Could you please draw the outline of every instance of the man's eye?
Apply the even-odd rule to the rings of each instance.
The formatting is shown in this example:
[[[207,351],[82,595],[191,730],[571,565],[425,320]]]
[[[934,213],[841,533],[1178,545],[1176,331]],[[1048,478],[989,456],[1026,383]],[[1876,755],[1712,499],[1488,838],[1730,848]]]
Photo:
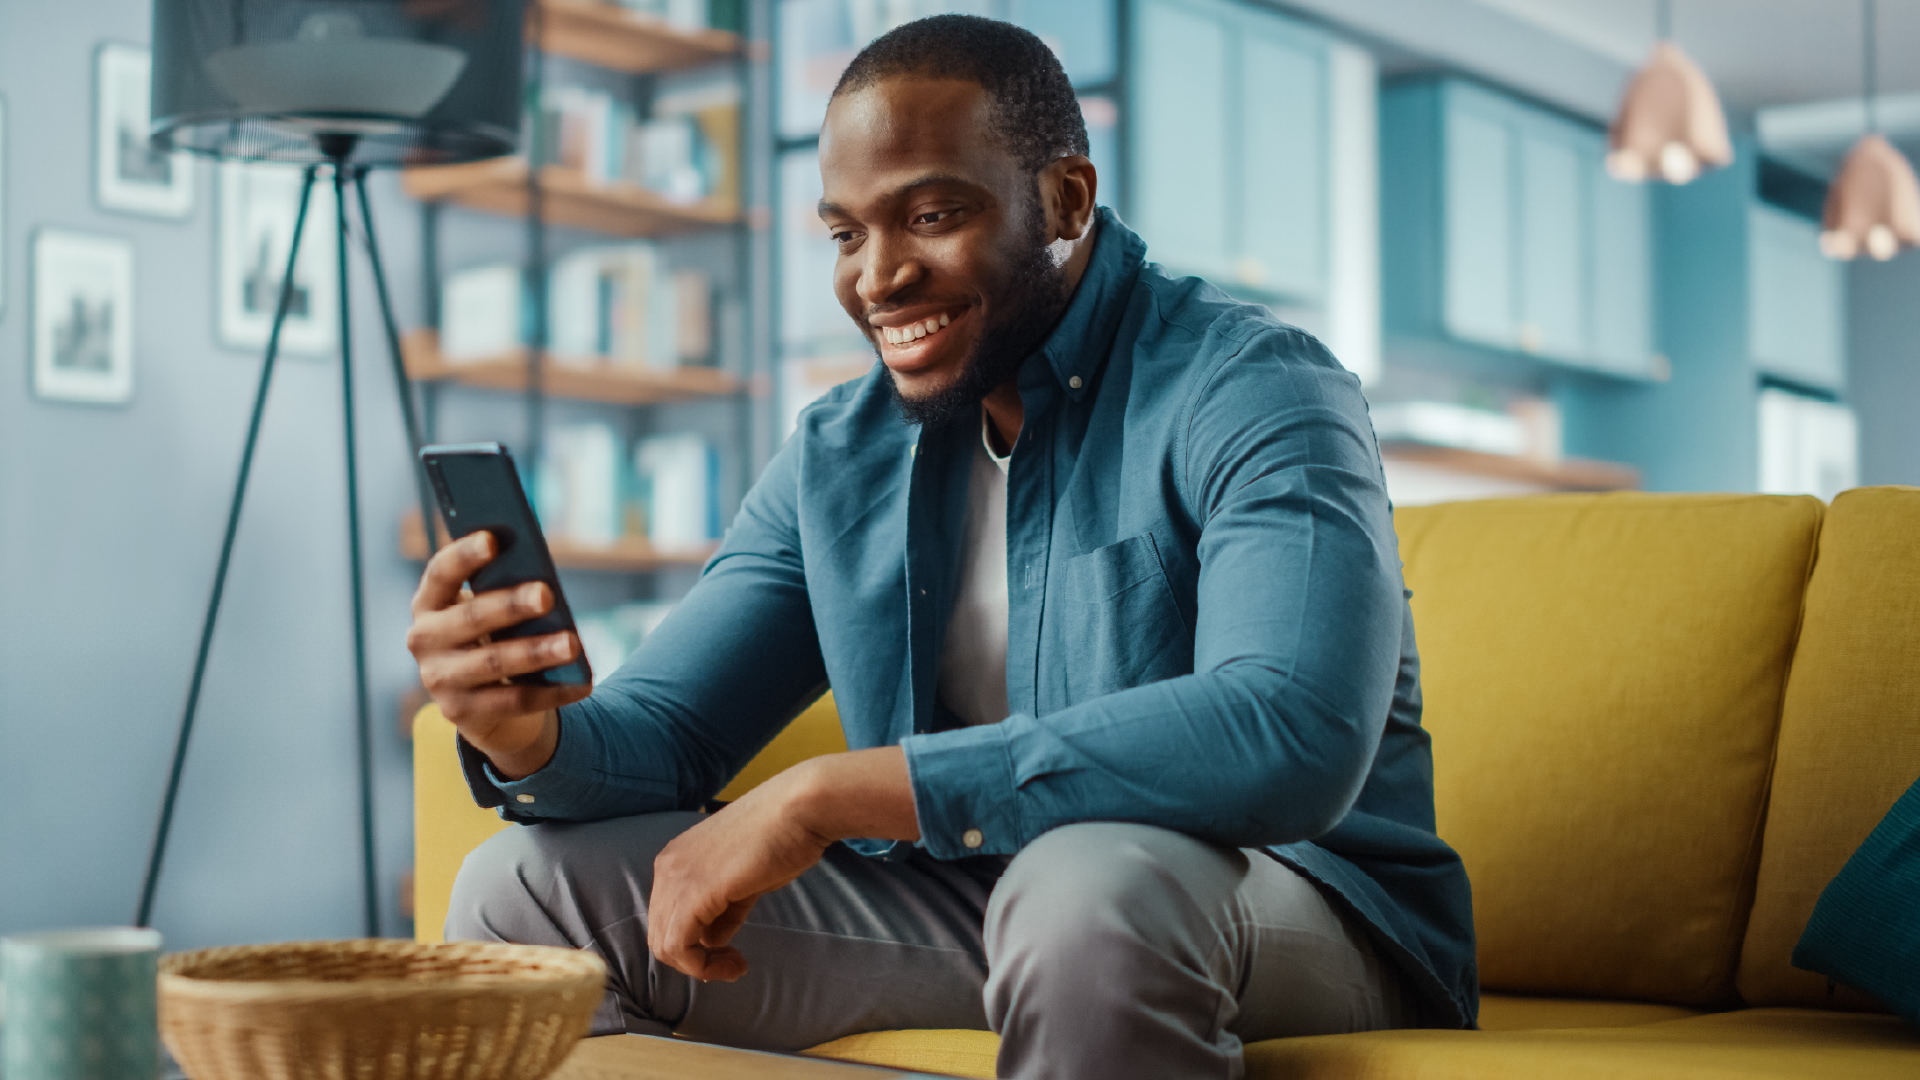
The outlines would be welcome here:
[[[832,233],[831,236],[832,241],[843,246],[852,241],[854,234],[851,230],[840,230]]]
[[[956,211],[948,210],[942,210],[923,213],[914,218],[914,224],[935,224],[951,215]]]

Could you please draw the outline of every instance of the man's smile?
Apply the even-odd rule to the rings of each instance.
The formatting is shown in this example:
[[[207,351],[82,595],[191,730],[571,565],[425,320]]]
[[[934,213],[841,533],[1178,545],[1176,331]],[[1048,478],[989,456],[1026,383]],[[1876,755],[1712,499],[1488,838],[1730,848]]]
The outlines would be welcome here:
[[[949,330],[954,324],[966,324],[970,308],[911,312],[911,318],[897,313],[869,318],[871,333],[887,366],[897,372],[916,372],[934,365],[950,344],[962,337]]]

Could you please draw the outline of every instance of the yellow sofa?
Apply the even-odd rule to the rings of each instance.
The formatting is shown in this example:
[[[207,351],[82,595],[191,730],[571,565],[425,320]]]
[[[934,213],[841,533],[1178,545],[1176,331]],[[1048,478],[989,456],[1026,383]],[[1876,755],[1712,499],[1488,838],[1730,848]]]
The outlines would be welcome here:
[[[1864,997],[1790,965],[1790,952],[1822,888],[1920,771],[1920,488],[1864,488],[1843,494],[1829,507],[1811,498],[1717,495],[1558,496],[1401,509],[1395,517],[1423,656],[1426,722],[1434,740],[1438,831],[1460,851],[1472,876],[1484,997],[1480,1031],[1403,1031],[1265,1041],[1247,1047],[1248,1076],[1325,1078],[1920,1077],[1920,1037]],[[421,939],[438,938],[453,875],[466,851],[504,825],[470,801],[454,757],[451,728],[429,707],[416,721],[417,922]],[[990,1078],[996,1037],[982,1032],[906,1031],[856,1035],[813,1050],[821,1056]],[[730,786],[735,794],[798,758],[842,747],[830,697],[804,714]]]

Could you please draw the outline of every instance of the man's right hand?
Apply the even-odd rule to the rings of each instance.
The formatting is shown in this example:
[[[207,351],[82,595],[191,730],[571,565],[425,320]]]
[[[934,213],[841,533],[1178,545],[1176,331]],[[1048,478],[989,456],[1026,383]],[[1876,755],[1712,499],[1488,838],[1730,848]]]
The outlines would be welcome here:
[[[441,549],[429,562],[413,602],[413,623],[406,641],[418,664],[423,685],[464,738],[490,760],[495,770],[508,779],[520,779],[546,765],[558,743],[557,707],[588,697],[591,686],[545,687],[508,683],[509,676],[539,671],[567,663],[580,655],[580,642],[569,632],[492,642],[487,636],[548,612],[554,601],[548,586],[537,582],[474,596],[463,591],[464,582],[497,555],[493,537],[479,531]]]

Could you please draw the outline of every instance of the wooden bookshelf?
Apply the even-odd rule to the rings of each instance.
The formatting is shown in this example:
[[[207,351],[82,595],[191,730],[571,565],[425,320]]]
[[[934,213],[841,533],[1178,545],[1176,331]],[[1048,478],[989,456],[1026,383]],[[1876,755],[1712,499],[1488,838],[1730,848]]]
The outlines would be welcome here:
[[[538,44],[543,50],[605,68],[638,74],[686,69],[728,59],[741,50],[741,37],[728,31],[707,28],[688,30],[673,27],[659,19],[642,16],[602,0],[539,0],[537,12],[529,11],[529,19],[538,29]]]
[[[1408,441],[1390,440],[1381,443],[1381,453],[1384,458],[1496,479],[1537,485],[1558,491],[1595,491],[1638,490],[1642,484],[1637,469],[1615,463],[1582,459],[1566,459],[1556,462],[1545,462],[1521,457],[1486,453]]]
[[[589,544],[550,535],[547,539],[549,551],[556,566],[561,569],[619,572],[648,572],[677,568],[699,568],[713,553],[718,544],[709,544],[690,549],[658,550],[642,538],[624,539],[613,544]],[[399,540],[401,554],[410,561],[423,562],[429,557],[419,511],[415,509],[404,513],[401,519]],[[441,544],[447,542],[444,532],[440,536]]]
[[[741,389],[741,381],[725,371],[707,367],[681,367],[663,370],[611,364],[603,360],[570,362],[549,355],[542,369],[542,392],[550,397],[626,405],[638,405],[732,395]],[[402,353],[408,376],[417,381],[440,381],[487,389],[514,392],[524,391],[527,384],[527,357],[524,349],[472,361],[451,362],[442,355],[436,330],[418,329],[403,334]]]
[[[696,203],[676,203],[648,189],[628,183],[594,183],[578,170],[552,165],[540,169],[543,218],[550,223],[622,237],[654,237],[737,223],[742,218],[732,200],[710,197]],[[448,201],[470,209],[512,217],[524,217],[527,211],[527,164],[522,157],[505,157],[454,165],[412,167],[402,171],[402,183],[407,194],[422,201]]]

